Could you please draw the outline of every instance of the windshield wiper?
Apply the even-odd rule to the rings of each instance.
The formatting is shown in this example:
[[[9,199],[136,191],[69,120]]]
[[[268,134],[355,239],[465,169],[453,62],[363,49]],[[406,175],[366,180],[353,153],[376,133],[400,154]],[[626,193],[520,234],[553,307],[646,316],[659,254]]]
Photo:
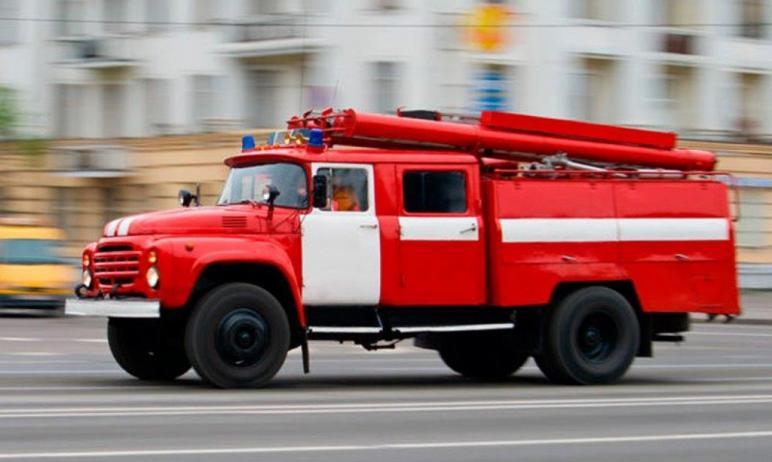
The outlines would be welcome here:
[[[245,199],[233,204],[227,204],[230,205],[239,205],[248,204],[252,206],[253,207],[261,207],[262,205],[261,203],[255,200],[251,199]]]

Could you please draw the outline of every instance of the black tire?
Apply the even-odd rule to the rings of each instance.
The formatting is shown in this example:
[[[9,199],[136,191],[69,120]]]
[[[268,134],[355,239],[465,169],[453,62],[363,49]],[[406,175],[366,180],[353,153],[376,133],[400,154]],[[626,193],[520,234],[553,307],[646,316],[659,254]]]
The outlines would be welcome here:
[[[501,379],[510,376],[523,366],[529,356],[528,352],[516,350],[514,340],[510,333],[505,334],[489,332],[485,334],[472,334],[454,335],[444,338],[438,349],[439,354],[444,363],[452,370],[466,377],[478,379]]]
[[[191,367],[184,349],[182,335],[175,335],[173,331],[162,332],[159,320],[113,319],[108,320],[108,341],[111,352],[115,360],[124,370],[138,379],[147,380],[172,380],[186,373]]]
[[[615,291],[605,287],[588,287],[570,294],[557,305],[549,317],[544,344],[544,351],[535,357],[537,365],[550,380],[557,383],[582,384],[605,384],[614,382],[621,378],[631,365],[638,350],[640,339],[639,323],[635,311],[625,297]]]
[[[256,387],[263,385],[273,378],[285,361],[290,342],[290,328],[286,313],[277,299],[269,292],[259,287],[244,283],[231,283],[215,288],[203,297],[196,307],[187,324],[185,338],[185,349],[195,370],[204,381],[221,388]]]

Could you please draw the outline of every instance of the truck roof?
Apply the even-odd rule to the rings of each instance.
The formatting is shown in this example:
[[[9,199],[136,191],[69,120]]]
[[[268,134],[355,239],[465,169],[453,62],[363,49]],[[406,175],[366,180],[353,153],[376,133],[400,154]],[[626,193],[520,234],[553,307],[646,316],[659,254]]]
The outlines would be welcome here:
[[[258,163],[288,161],[309,163],[314,162],[341,163],[365,163],[370,164],[398,162],[402,164],[476,164],[480,161],[475,155],[455,151],[441,150],[432,151],[422,150],[411,150],[336,147],[319,152],[310,151],[304,146],[283,147],[279,146],[269,146],[258,150],[231,157],[225,160],[225,164],[231,167],[241,167]]]

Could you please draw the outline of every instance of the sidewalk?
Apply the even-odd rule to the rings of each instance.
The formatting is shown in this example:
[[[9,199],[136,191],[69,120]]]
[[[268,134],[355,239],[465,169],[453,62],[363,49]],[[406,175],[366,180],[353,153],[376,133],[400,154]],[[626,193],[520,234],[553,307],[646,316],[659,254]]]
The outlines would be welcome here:
[[[772,325],[772,291],[756,290],[750,290],[741,292],[741,299],[742,315],[732,321],[732,323],[743,324]],[[695,322],[705,322],[707,317],[705,315],[693,314],[691,319]],[[720,323],[724,322],[725,318],[720,317],[712,322]]]

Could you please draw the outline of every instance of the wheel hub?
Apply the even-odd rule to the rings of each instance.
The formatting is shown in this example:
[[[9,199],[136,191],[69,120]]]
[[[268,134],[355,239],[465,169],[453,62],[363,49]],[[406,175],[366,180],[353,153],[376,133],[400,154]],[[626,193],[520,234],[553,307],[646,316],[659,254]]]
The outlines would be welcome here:
[[[218,352],[229,364],[239,367],[245,367],[256,363],[260,358],[268,343],[268,330],[267,323],[259,314],[252,310],[243,308],[235,310],[223,317],[219,324],[215,339]]]
[[[613,352],[616,346],[618,333],[616,325],[612,319],[605,315],[599,313],[587,317],[581,324],[578,334],[579,349],[583,357],[589,361],[594,362],[601,362],[608,358]]]

